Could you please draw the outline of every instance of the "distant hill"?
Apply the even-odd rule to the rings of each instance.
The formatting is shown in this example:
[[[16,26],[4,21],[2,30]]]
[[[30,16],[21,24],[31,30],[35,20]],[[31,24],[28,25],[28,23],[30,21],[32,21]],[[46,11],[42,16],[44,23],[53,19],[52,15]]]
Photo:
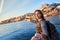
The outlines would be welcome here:
[[[42,10],[43,13],[49,15],[55,15],[60,14],[60,4],[58,3],[55,3],[51,4],[43,4],[41,8],[39,9]]]
[[[41,10],[43,12],[45,19],[47,19],[57,15],[60,15],[60,3],[53,3],[51,4],[43,4],[41,8],[38,10]],[[4,24],[9,23],[21,21],[27,19],[27,20],[31,20],[31,18],[34,18],[34,14],[32,13],[26,13],[28,14],[24,14],[24,15],[13,18],[8,19],[1,21],[0,25],[1,24]],[[59,18],[59,20],[60,20],[60,19]]]

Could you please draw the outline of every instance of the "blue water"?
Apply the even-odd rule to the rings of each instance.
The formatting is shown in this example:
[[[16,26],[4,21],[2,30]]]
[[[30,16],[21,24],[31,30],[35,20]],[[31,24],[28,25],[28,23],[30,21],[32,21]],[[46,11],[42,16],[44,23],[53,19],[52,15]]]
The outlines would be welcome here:
[[[0,25],[0,40],[30,40],[33,35],[34,35],[35,31],[36,24],[26,21],[19,21],[21,22],[12,23]],[[56,28],[60,34],[59,30],[60,32],[60,25],[57,25]]]

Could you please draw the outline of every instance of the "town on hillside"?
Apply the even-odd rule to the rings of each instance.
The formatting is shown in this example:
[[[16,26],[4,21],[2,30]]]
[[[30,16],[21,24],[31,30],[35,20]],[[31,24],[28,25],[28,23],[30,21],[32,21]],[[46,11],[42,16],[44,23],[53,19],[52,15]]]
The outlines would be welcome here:
[[[43,4],[41,8],[38,8],[43,12],[45,19],[47,19],[54,16],[59,15],[60,15],[60,3],[55,3],[51,4]],[[29,13],[25,14],[21,16],[16,17],[4,20],[1,21],[0,24],[3,24],[15,22],[22,21],[22,20],[31,21],[35,22],[34,19],[35,21],[34,17],[35,18],[33,13]]]

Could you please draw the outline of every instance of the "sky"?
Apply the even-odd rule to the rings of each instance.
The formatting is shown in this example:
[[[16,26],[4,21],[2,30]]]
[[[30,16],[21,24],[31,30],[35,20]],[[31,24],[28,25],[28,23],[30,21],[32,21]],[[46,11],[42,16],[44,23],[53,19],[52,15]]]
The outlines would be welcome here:
[[[23,15],[27,13],[32,13],[35,12],[33,11],[42,7],[42,4],[47,4],[56,3],[60,3],[60,0],[0,0],[0,21],[7,19],[8,19],[19,16]]]

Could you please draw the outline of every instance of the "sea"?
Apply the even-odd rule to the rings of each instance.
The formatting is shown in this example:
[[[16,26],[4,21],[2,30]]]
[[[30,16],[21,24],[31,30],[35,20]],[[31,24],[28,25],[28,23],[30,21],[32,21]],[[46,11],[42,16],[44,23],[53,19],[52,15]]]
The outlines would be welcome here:
[[[36,24],[28,21],[22,20],[24,21],[10,23],[6,24],[1,24],[0,27],[0,40],[30,40],[33,35],[35,34],[35,30]],[[56,28],[59,34],[59,38],[60,36],[60,25],[56,25]]]

